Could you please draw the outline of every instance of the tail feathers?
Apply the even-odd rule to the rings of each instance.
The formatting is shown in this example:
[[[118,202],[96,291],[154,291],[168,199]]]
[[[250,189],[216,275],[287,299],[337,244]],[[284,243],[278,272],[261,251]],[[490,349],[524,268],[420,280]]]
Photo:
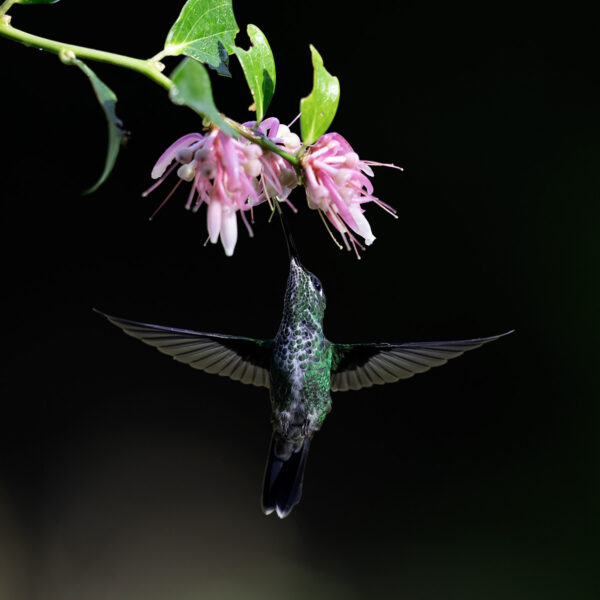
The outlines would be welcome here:
[[[300,500],[302,491],[303,476],[311,440],[307,437],[298,450],[290,454],[279,454],[275,451],[282,441],[278,439],[278,434],[274,434],[271,443],[269,456],[265,472],[262,505],[264,513],[268,515],[275,511],[280,518],[285,518]]]

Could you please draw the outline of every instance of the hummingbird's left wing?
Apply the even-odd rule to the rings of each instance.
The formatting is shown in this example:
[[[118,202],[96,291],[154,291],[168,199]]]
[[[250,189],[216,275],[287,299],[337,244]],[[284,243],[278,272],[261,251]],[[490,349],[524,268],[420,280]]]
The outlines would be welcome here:
[[[107,315],[95,310],[129,335],[156,348],[161,352],[171,356],[176,360],[208,373],[224,376],[243,383],[269,388],[269,362],[271,354],[272,340],[265,340],[236,336],[200,332],[161,326],[138,322]]]
[[[439,366],[467,351],[477,348],[487,343],[499,339],[508,333],[490,337],[456,341],[428,342],[396,344],[390,343],[334,344],[332,363],[331,391],[357,390],[377,384],[391,383],[426,371],[433,367]]]

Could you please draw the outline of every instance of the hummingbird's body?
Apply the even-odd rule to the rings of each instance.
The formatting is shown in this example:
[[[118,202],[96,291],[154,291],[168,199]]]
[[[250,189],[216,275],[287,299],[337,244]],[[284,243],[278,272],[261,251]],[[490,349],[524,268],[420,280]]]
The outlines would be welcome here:
[[[323,326],[325,298],[320,284],[314,275],[308,274],[294,258],[291,265],[281,325],[274,340],[270,374],[271,399],[274,431],[292,442],[310,435],[320,427],[326,415],[331,410],[330,386],[332,351],[331,343],[324,337]]]
[[[303,473],[312,436],[321,426],[331,407],[330,384],[331,377],[332,345],[324,336],[323,325],[325,298],[320,282],[315,276],[305,270],[294,254],[291,261],[282,319],[279,330],[274,340],[270,371],[270,394],[274,434],[266,470],[263,494],[263,510],[268,514],[275,509],[280,517],[287,515],[291,509],[300,499]]]
[[[326,301],[320,280],[301,265],[291,239],[284,227],[290,255],[290,268],[281,324],[274,339],[257,339],[159,326],[103,315],[128,334],[195,368],[246,383],[269,388],[273,434],[265,473],[262,503],[264,512],[268,514],[275,511],[281,518],[285,517],[300,500],[304,470],[312,436],[319,430],[331,408],[331,391],[356,390],[374,385],[394,382],[443,364],[464,352],[479,347],[502,336],[456,341],[390,344],[391,343],[338,344],[328,341],[322,331]]]

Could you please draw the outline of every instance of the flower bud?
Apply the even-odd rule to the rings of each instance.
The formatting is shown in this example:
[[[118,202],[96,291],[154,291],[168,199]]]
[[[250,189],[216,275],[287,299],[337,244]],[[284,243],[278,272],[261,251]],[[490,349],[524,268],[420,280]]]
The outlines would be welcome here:
[[[210,149],[205,147],[202,147],[196,151],[194,155],[194,160],[198,162],[202,162],[206,160],[210,155]]]
[[[189,164],[184,164],[179,167],[177,171],[177,175],[183,180],[189,182],[193,180],[195,176],[195,163],[187,163]]]
[[[243,166],[244,172],[248,175],[252,177],[258,177],[262,170],[262,166],[259,160],[254,158],[255,159],[248,160]]]
[[[181,163],[184,164],[191,162],[194,157],[194,151],[190,147],[186,148],[182,148],[177,151],[176,156],[176,160]]]
[[[214,179],[217,174],[217,167],[215,163],[210,162],[206,162],[206,163],[199,165],[200,172],[202,177],[206,179]]]

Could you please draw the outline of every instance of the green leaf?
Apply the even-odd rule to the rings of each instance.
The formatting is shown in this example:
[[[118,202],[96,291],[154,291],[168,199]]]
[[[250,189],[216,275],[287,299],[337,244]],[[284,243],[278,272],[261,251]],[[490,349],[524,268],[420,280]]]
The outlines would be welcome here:
[[[175,104],[188,106],[203,117],[210,121],[225,133],[237,138],[237,133],[226,122],[214,104],[209,76],[207,70],[200,63],[190,59],[184,59],[176,68],[171,75],[171,79],[175,84],[169,92],[169,97]]]
[[[239,30],[232,10],[232,0],[189,0],[184,6],[178,18],[169,31],[162,55],[177,55],[184,54],[208,65],[221,74],[230,75],[227,65],[228,57],[233,51],[235,37]]]
[[[16,0],[16,3],[23,4],[52,4],[57,2],[60,0]]]
[[[112,170],[116,161],[121,146],[126,136],[126,132],[121,127],[123,122],[116,116],[116,107],[117,97],[111,89],[99,79],[97,75],[83,62],[79,59],[73,58],[68,62],[78,66],[88,77],[93,87],[94,91],[106,117],[108,128],[108,145],[104,169],[98,181],[91,187],[83,192],[85,195],[93,192],[103,184]]]
[[[257,123],[263,120],[274,93],[276,77],[274,58],[266,37],[258,27],[251,24],[247,26],[247,32],[252,44],[249,50],[244,50],[236,46],[234,51],[242,67],[255,104],[256,116]]]
[[[315,48],[311,45],[310,47],[314,72],[313,88],[309,96],[302,99],[300,104],[301,116],[301,129],[302,139],[305,144],[311,144],[327,131],[336,113],[339,101],[340,91],[340,86],[338,78],[329,74],[323,65],[323,60]]]

